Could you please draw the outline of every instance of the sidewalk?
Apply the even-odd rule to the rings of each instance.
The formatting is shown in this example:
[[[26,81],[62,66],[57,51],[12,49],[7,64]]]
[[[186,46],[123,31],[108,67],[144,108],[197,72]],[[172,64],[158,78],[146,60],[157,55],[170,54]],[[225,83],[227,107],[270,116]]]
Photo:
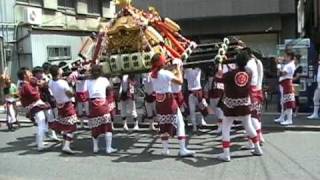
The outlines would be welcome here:
[[[279,117],[279,113],[277,113],[273,114],[263,115],[262,121],[263,123],[263,129],[278,130],[286,130],[305,131],[320,131],[320,119],[311,119],[313,120],[307,119],[307,117],[309,114],[301,114],[296,117],[293,117],[293,125],[287,126],[282,126],[274,122],[273,120]]]

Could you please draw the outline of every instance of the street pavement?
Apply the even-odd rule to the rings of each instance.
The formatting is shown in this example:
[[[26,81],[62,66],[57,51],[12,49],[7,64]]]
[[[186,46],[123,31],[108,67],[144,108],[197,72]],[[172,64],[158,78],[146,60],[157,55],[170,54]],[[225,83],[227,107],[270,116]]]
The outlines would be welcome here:
[[[293,118],[294,125],[286,126],[285,127],[278,124],[274,123],[274,119],[279,117],[279,113],[275,112],[263,112],[262,123],[263,121],[263,129],[266,130],[285,130],[308,131],[320,131],[320,119],[312,120],[307,119],[308,113],[302,113],[298,114],[298,116]],[[146,128],[150,125],[147,123],[141,122],[142,117],[145,112],[144,108],[143,99],[139,98],[141,99],[137,99],[136,106],[137,108],[138,118],[142,127]],[[215,129],[217,128],[216,123],[216,119],[215,115],[210,115],[205,119],[209,126],[203,127],[206,128],[211,129]],[[30,123],[30,120],[26,119],[24,115],[25,113],[25,109],[21,107],[20,102],[18,102],[18,104],[19,120],[24,123]],[[5,114],[4,107],[0,105],[0,122],[4,123],[5,121]],[[116,127],[120,127],[122,125],[122,121],[118,114],[117,115],[114,122]],[[128,119],[128,123],[132,123],[132,119]],[[190,126],[191,121],[187,117]],[[267,109],[263,109],[264,111]],[[117,106],[120,107],[120,105]],[[273,109],[275,109],[274,106]],[[199,112],[198,115],[200,115]]]
[[[146,179],[150,180],[191,179],[203,180],[222,179],[230,180],[245,179],[260,180],[279,179],[316,180],[320,179],[319,132],[310,130],[306,131],[292,131],[283,127],[266,129],[264,131],[266,141],[263,148],[265,154],[261,157],[251,156],[250,152],[238,150],[245,143],[242,130],[233,131],[232,156],[232,161],[227,163],[218,161],[216,157],[221,151],[221,137],[216,135],[214,128],[207,128],[195,135],[189,133],[189,148],[197,152],[196,157],[184,158],[178,158],[178,142],[175,138],[170,140],[170,157],[161,157],[161,143],[158,135],[144,128],[140,131],[124,133],[120,128],[115,130],[113,144],[119,151],[112,155],[105,155],[104,150],[105,142],[101,136],[99,146],[101,151],[97,154],[92,153],[92,144],[89,131],[85,129],[79,130],[76,134],[76,139],[73,144],[73,149],[78,152],[74,155],[65,155],[60,152],[61,144],[53,141],[48,141],[49,148],[44,152],[37,152],[34,141],[36,129],[31,123],[23,123],[21,128],[9,133],[3,123],[0,129],[0,179],[10,180],[15,179],[33,179],[37,180],[66,179],[109,179]],[[309,121],[302,117],[300,121],[312,123],[315,127],[318,120]]]
[[[279,117],[279,113],[265,113],[262,118],[263,128],[265,130],[280,130],[278,131],[285,130],[306,131],[320,131],[320,119],[307,119],[307,114],[301,114],[296,117],[293,118],[293,125],[286,126],[282,126],[278,123],[274,123],[274,119]],[[217,129],[216,118],[214,115],[210,115],[206,118],[206,122],[209,124],[207,126],[202,128],[211,129]],[[138,119],[140,122],[140,126],[146,129],[149,125],[148,120],[142,122],[142,116],[143,112],[140,111],[138,114],[139,115]],[[19,120],[23,124],[29,124],[32,122],[24,116],[21,112],[18,118]],[[114,122],[116,127],[120,128],[122,125],[122,121],[118,114],[117,114]],[[6,116],[0,109],[0,123],[5,123],[6,121]],[[131,118],[128,119],[129,127],[133,127],[133,122]],[[187,118],[189,125],[190,127],[191,125],[191,121]],[[86,118],[82,118],[85,120],[86,122]]]

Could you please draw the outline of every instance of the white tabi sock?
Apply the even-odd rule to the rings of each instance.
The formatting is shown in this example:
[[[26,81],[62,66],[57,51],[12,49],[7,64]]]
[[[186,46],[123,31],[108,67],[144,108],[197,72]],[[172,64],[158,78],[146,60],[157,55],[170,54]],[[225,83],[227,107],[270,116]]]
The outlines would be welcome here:
[[[96,153],[99,151],[98,142],[98,138],[93,138],[92,136],[93,144],[93,152]]]
[[[162,140],[163,150],[162,154],[165,155],[169,155],[169,141],[167,140]]]
[[[73,154],[74,152],[71,150],[70,145],[71,142],[67,140],[64,141],[64,147],[63,145],[62,151],[66,152],[67,153]]]
[[[230,148],[223,148],[223,153],[218,156],[218,159],[222,161],[229,162],[231,159],[230,152]]]
[[[286,109],[285,112],[285,113],[287,116],[287,121],[290,123],[292,123],[292,119],[293,111],[290,107],[290,109]]]
[[[112,134],[111,132],[107,132],[105,135],[106,145],[106,153],[112,153],[117,151],[116,149],[112,148]]]
[[[186,150],[185,139],[180,139],[179,142],[180,147],[180,151],[182,151]]]
[[[181,139],[179,140],[180,150],[179,155],[182,156],[192,156],[196,153],[193,151],[191,151],[186,148],[186,141],[185,139]]]
[[[314,106],[314,110],[313,114],[314,116],[318,116],[319,108],[319,106]]]

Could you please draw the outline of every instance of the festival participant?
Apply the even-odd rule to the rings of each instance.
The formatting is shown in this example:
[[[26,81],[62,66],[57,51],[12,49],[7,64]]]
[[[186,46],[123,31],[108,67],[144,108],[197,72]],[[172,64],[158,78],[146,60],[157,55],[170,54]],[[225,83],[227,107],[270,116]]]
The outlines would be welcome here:
[[[186,109],[186,105],[183,93],[182,92],[182,85],[177,84],[173,83],[171,86],[172,92],[174,95],[174,96],[179,108],[179,113],[182,113],[178,115],[180,119],[181,117],[183,122],[183,118],[182,114],[185,110]],[[176,65],[181,67],[181,69],[183,64],[181,59],[178,59],[176,58],[172,60],[172,64],[176,64]]]
[[[246,66],[247,70],[249,71],[251,75],[250,88],[251,110],[251,118],[252,124],[257,132],[259,141],[264,141],[262,134],[261,127],[261,115],[263,99],[262,85],[263,77],[263,66],[260,60],[255,57],[250,48],[246,48],[242,50],[244,51],[248,54],[250,59],[249,60]],[[248,148],[252,149],[255,147],[249,138],[249,144]]]
[[[274,122],[280,122],[281,125],[290,125],[294,122],[292,122],[293,109],[295,106],[294,92],[292,91],[294,90],[292,81],[294,72],[295,71],[294,54],[291,50],[287,50],[284,59],[284,64],[280,67],[279,65],[279,75],[280,73],[279,81],[280,85],[281,101],[281,105],[283,109],[279,118],[274,120],[276,121]]]
[[[75,88],[76,94],[75,99],[76,101],[77,113],[80,118],[81,128],[85,127],[84,126],[83,118],[80,117],[88,117],[89,113],[89,97],[86,82],[87,81],[83,78],[85,75],[86,70],[84,69],[82,70],[80,70],[79,74],[75,81]]]
[[[43,111],[50,109],[50,105],[48,103],[44,103],[41,99],[38,83],[38,81],[34,78],[32,74],[28,68],[20,68],[20,69],[17,74],[18,77],[20,81],[20,87],[19,89],[20,99],[22,106],[26,108],[28,117],[30,118],[34,118],[37,124],[37,132],[36,139],[37,147],[38,151],[42,151],[45,147],[43,141],[44,141],[44,137],[46,130],[46,119],[45,112]]]
[[[236,56],[236,62],[237,68],[228,72],[223,75],[224,88],[225,88],[223,100],[222,107],[224,114],[224,118],[222,124],[222,139],[223,153],[217,157],[223,161],[231,161],[230,148],[230,130],[234,120],[242,121],[244,127],[251,140],[254,144],[254,150],[252,151],[253,155],[262,155],[263,153],[260,147],[256,131],[252,125],[251,120],[251,113],[250,106],[251,102],[250,97],[250,87],[251,75],[249,71],[245,67],[249,58],[247,54],[242,52],[242,53]]]
[[[163,147],[162,155],[169,155],[169,146],[168,141],[170,136],[173,137],[177,133],[179,141],[180,147],[179,156],[191,156],[195,154],[195,152],[191,151],[186,148],[186,140],[184,124],[182,119],[178,118],[178,114],[179,108],[171,89],[173,83],[181,85],[183,84],[183,80],[182,76],[181,67],[177,65],[177,73],[175,74],[167,70],[163,69],[166,63],[166,59],[163,55],[159,54],[155,54],[152,58],[152,64],[151,75],[153,87],[156,94],[156,108],[157,116],[159,123],[161,139]]]
[[[294,116],[295,118],[298,114],[300,106],[300,102],[299,97],[300,90],[301,84],[300,86],[302,74],[303,72],[303,68],[300,62],[301,56],[300,54],[296,54],[294,60],[296,68],[294,72],[293,78],[293,82],[295,97],[295,101]]]
[[[6,115],[7,125],[9,130],[12,131],[14,130],[13,124],[17,124],[19,128],[20,127],[20,123],[18,122],[17,115],[17,110],[16,103],[18,99],[19,95],[17,87],[14,83],[12,83],[10,78],[8,75],[4,75],[1,77],[1,81],[3,81],[3,90],[5,98]]]
[[[207,125],[204,119],[209,113],[208,110],[208,105],[206,101],[203,97],[203,94],[201,84],[201,69],[199,68],[188,68],[183,72],[185,72],[184,76],[187,81],[189,93],[188,102],[190,114],[191,122],[192,120],[193,130],[195,132],[197,132],[197,128],[198,124],[200,124],[203,126]],[[196,108],[200,109],[201,115],[201,119],[200,123],[197,122],[196,115]]]
[[[111,82],[112,83],[111,87],[107,89],[106,94],[106,98],[108,105],[108,106],[110,113],[112,124],[112,129],[114,129],[114,124],[113,126],[114,119],[117,113],[116,102],[117,97],[114,89],[113,88],[113,83]]]
[[[119,92],[120,96],[121,116],[124,123],[123,127],[126,132],[128,130],[127,119],[129,116],[133,117],[135,124],[133,129],[135,130],[139,130],[139,123],[137,118],[138,116],[137,114],[135,101],[134,94],[134,90],[135,92],[134,86],[136,83],[135,79],[133,74],[129,75],[123,75]]]
[[[50,109],[49,109],[45,111],[46,118],[47,124],[46,122],[47,127],[46,128],[47,130],[45,131],[49,132],[50,138],[57,141],[61,141],[60,140],[57,136],[53,126],[54,124],[54,119],[58,117],[58,111],[57,113],[56,103],[48,87],[48,84],[49,78],[45,75],[43,70],[42,67],[38,66],[36,66],[32,71],[34,77],[39,81],[41,85],[40,84],[39,88],[41,99],[44,102],[50,104]]]
[[[209,92],[210,106],[215,113],[218,119],[218,127],[217,132],[219,135],[222,131],[222,128],[223,112],[220,106],[219,107],[219,102],[220,102],[223,96],[224,90],[224,86],[222,76],[223,78],[223,66],[220,64],[218,64],[215,68],[213,77],[210,77],[209,80]]]
[[[72,66],[70,70],[70,72],[67,77],[67,80],[70,85],[74,88],[77,81],[80,75],[79,68],[78,66]]]
[[[71,100],[73,96],[72,88],[68,85],[67,81],[63,80],[62,77],[63,72],[62,69],[55,65],[54,65],[50,67],[50,72],[52,76],[52,80],[49,81],[48,86],[52,93],[56,101],[58,110],[58,117],[54,123],[55,130],[59,132],[62,132],[64,141],[62,149],[62,151],[68,153],[73,154],[74,152],[70,149],[70,144],[73,140],[74,133],[76,130],[76,123],[78,119],[76,113],[74,106]]]
[[[306,118],[311,119],[317,119],[319,118],[319,114],[320,100],[320,60],[318,60],[318,64],[317,79],[317,85],[314,93],[313,100],[314,105],[313,110],[313,114],[312,114]]]
[[[90,112],[88,121],[88,125],[91,130],[91,132],[93,143],[93,152],[96,153],[99,151],[98,142],[98,138],[101,134],[105,136],[106,146],[106,153],[108,154],[116,152],[116,149],[112,148],[112,130],[111,119],[107,101],[106,100],[106,89],[110,87],[110,83],[108,79],[102,76],[102,67],[99,65],[93,65],[91,68],[91,79],[87,79],[87,87],[89,94],[89,112]]]
[[[148,73],[144,73],[146,74],[143,74],[142,84],[144,85],[145,99],[145,106],[147,118],[149,120],[150,124],[150,130],[151,130],[155,131],[156,129],[154,125],[154,119],[156,114],[155,103],[155,96],[152,83],[150,74]]]
[[[42,64],[42,68],[44,73],[44,78],[47,80],[45,81],[50,81],[48,80],[52,79],[52,77],[50,73],[51,64],[48,62],[46,62]]]

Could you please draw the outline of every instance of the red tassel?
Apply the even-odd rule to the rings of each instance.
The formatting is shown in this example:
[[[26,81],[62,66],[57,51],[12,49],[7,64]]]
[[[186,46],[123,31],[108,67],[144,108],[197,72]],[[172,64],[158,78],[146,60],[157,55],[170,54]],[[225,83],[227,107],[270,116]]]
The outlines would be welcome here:
[[[261,138],[260,133],[261,135],[261,129],[257,129],[259,130],[256,130],[258,140],[259,142]]]
[[[256,137],[250,138],[253,143],[256,144],[258,141],[258,136],[254,136]]]
[[[188,139],[187,138],[186,136],[178,136],[178,140]]]
[[[223,148],[229,148],[230,146],[230,141],[222,141],[222,144]]]
[[[255,131],[258,133],[256,134],[260,134],[261,133],[261,129],[259,129]]]

